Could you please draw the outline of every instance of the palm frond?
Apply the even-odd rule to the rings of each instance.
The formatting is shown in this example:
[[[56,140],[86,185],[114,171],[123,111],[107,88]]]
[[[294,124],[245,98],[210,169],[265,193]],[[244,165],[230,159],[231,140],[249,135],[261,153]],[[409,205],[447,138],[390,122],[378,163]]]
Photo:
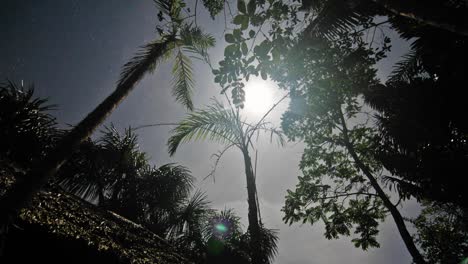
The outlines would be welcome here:
[[[189,194],[193,186],[194,180],[195,180],[191,173],[186,167],[170,163],[159,167],[160,168],[149,168],[141,173],[141,178],[139,186],[139,192],[142,201],[148,205],[148,209],[149,211],[162,209],[173,210],[176,205],[183,202]]]
[[[273,262],[275,256],[277,255],[278,251],[278,233],[277,231],[273,229],[269,229],[262,226],[260,230],[261,230],[262,242],[260,248],[260,249],[264,256],[268,259],[270,263]]]
[[[176,55],[172,70],[173,74],[173,84],[172,93],[175,97],[177,101],[181,103],[188,109],[192,111],[193,109],[193,105],[192,98],[194,82],[193,77],[193,72],[190,58],[184,55],[180,49],[179,49]]]
[[[249,248],[250,234],[249,232],[243,235],[243,245],[248,248],[245,249],[248,253],[252,250],[256,250],[260,252],[262,257],[264,258],[263,263],[271,263],[274,259],[278,252],[278,232],[275,230],[266,228],[261,225],[260,230],[261,243],[259,243],[258,248],[252,249]]]
[[[216,212],[211,218],[209,222],[205,227],[204,233],[204,237],[206,241],[214,237],[225,241],[229,241],[237,240],[241,237],[242,231],[240,220],[240,217],[236,215],[235,211],[230,208],[226,208],[218,212]],[[217,227],[220,224],[224,226],[226,230],[218,230]]]
[[[148,166],[148,158],[144,152],[140,151],[137,135],[132,128],[125,129],[124,133],[119,133],[112,123],[110,127],[105,127],[102,138],[98,142],[106,152],[107,158],[111,164],[108,166],[115,166],[115,170],[119,173],[127,173],[129,170],[136,173],[140,170]]]
[[[193,58],[202,60],[206,62],[210,62],[208,52],[207,52],[209,48],[214,47],[216,42],[214,37],[210,34],[204,32],[198,27],[194,26],[190,24],[185,24],[182,29],[180,33],[181,43],[182,41],[183,48],[186,52],[191,53],[191,57]]]
[[[423,71],[421,59],[417,52],[413,50],[408,53],[409,54],[404,55],[400,61],[396,63],[392,72],[389,77],[388,82],[396,82],[401,81],[410,82],[414,78],[418,77]]]
[[[189,199],[186,200],[185,204],[181,207],[174,220],[175,220],[172,227],[170,231],[170,236],[174,236],[178,235],[183,234],[189,235],[197,232],[201,235],[201,229],[202,222],[207,221],[214,212],[209,206],[210,203],[207,199],[206,194],[200,191],[196,191],[194,195]]]
[[[101,131],[103,135],[99,140],[99,143],[109,148],[118,149],[126,149],[134,151],[138,150],[139,146],[138,145],[138,138],[137,134],[135,134],[131,128],[125,130],[123,134],[119,133],[117,129],[113,123],[111,123],[110,126],[104,126],[104,129]]]
[[[103,195],[109,186],[106,183],[107,179],[106,178],[114,169],[108,166],[105,166],[111,163],[106,163],[106,158],[110,158],[106,151],[100,146],[88,139],[80,145],[80,148],[72,156],[62,167],[56,181],[62,187],[69,192],[88,201],[95,201]],[[104,202],[100,200],[99,203]]]
[[[174,155],[180,144],[194,140],[200,140],[209,139],[223,144],[230,143],[238,145],[241,137],[239,129],[236,125],[239,123],[236,116],[231,109],[225,109],[221,103],[215,101],[213,105],[207,107],[206,109],[198,110],[189,114],[185,119],[180,122],[178,126],[171,131],[172,135],[168,141],[168,148],[170,155]]]
[[[97,183],[99,179],[90,176],[90,174],[80,173],[72,175],[65,175],[68,177],[61,177],[58,181],[61,187],[65,189],[66,191],[71,193],[87,201],[91,202],[98,201],[101,193],[105,192],[105,189],[102,189],[100,185]],[[104,201],[99,201],[100,204]]]
[[[154,41],[141,47],[140,51],[138,51],[132,59],[124,65],[118,83],[118,88],[124,86],[136,83],[142,79],[147,72],[152,72],[165,56],[164,56],[170,49],[172,45],[169,45],[174,41],[173,37],[162,38],[162,41]]]
[[[63,130],[56,129],[56,119],[48,112],[56,107],[49,104],[47,98],[36,98],[34,95],[34,86],[29,84],[28,88],[11,81],[8,81],[4,83],[0,83],[0,152],[1,156],[6,157],[19,163],[23,163],[27,167],[31,165],[31,161],[37,159],[42,159],[44,154],[53,147],[55,142],[62,136]]]
[[[163,14],[170,17],[171,18],[175,18],[177,14],[175,12],[177,11],[176,8],[180,3],[182,1],[178,0],[153,0],[158,10]]]
[[[261,131],[262,132],[268,134],[270,138],[270,142],[273,142],[274,138],[279,146],[284,146],[286,143],[286,139],[284,133],[278,128],[271,125],[271,123],[267,122],[260,122],[262,123],[258,123],[255,127],[251,125],[248,125],[249,127],[246,133],[248,135],[249,141],[255,134],[259,136]]]
[[[350,3],[339,0],[330,0],[326,1],[319,1],[320,3],[312,3],[317,1],[308,1],[311,9],[311,13],[316,15],[308,27],[304,31],[309,37],[316,36],[324,37],[328,39],[332,39],[338,36],[342,33],[350,30],[361,25],[365,22],[369,22],[375,13],[371,11],[375,6],[371,3],[366,2],[366,4],[351,5]]]

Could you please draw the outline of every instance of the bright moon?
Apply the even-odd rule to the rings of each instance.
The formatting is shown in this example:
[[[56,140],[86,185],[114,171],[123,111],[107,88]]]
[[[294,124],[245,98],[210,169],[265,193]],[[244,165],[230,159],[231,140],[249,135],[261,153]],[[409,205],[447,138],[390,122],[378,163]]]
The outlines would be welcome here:
[[[267,82],[262,80],[252,80],[248,82],[245,88],[245,110],[256,115],[262,115],[266,113],[273,105],[273,100],[272,89],[271,85]]]

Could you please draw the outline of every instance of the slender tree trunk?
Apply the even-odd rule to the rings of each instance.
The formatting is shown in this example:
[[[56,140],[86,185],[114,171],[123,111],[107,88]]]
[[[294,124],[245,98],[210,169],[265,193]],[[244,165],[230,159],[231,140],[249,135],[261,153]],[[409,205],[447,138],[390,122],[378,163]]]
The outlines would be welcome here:
[[[410,234],[407,228],[403,218],[399,211],[396,207],[390,200],[377,181],[373,175],[370,169],[364,164],[355,151],[354,147],[351,143],[348,135],[348,131],[345,119],[343,114],[340,108],[340,117],[341,123],[343,130],[344,141],[345,146],[349,152],[357,166],[364,174],[368,179],[380,198],[383,202],[385,207],[389,210],[394,220],[400,234],[407,248],[413,259],[416,264],[426,264],[426,262],[414,243],[413,239]]]
[[[92,174],[92,176],[95,180],[96,178],[98,199],[97,206],[102,207],[103,207],[104,203],[104,186],[103,181],[101,177],[99,177],[97,172],[99,169],[96,165],[94,161],[91,166]],[[91,159],[96,159],[96,155],[92,155]]]
[[[99,207],[105,207],[105,201],[104,194],[102,190],[103,189],[100,189],[98,195],[99,195],[98,198],[99,201],[98,204]]]
[[[258,209],[256,201],[256,187],[255,178],[251,161],[248,151],[247,147],[242,149],[245,166],[245,171],[247,184],[248,200],[248,215],[250,238],[250,255],[252,260],[252,264],[260,264],[264,263],[263,257],[259,251],[258,248],[261,242],[261,238],[260,227],[258,217]]]
[[[56,174],[59,169],[79,146],[82,142],[88,138],[93,132],[112,112],[119,104],[135,87],[138,82],[144,75],[153,63],[163,55],[167,51],[169,42],[174,40],[172,38],[163,43],[160,48],[155,50],[147,56],[146,60],[141,63],[129,77],[124,80],[117,86],[116,90],[112,93],[90,113],[75,127],[71,130],[45,158],[42,162],[32,169],[32,172],[22,181],[16,184],[15,189],[7,194],[0,202],[0,213],[5,215],[14,214],[28,202],[34,194],[38,192],[42,186],[46,184],[49,179]]]
[[[468,21],[462,11],[455,14],[456,9],[449,9],[447,8],[443,9],[429,5],[425,1],[407,0],[403,0],[398,3],[394,0],[371,0],[378,4],[393,14],[414,20],[419,23],[424,24],[460,35],[464,36],[468,36]],[[418,2],[418,4],[414,3]]]

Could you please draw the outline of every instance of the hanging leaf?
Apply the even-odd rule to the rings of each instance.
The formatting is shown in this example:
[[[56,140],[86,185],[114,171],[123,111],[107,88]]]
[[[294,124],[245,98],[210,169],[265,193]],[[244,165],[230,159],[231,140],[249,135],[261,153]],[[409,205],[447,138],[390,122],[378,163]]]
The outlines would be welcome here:
[[[260,73],[263,80],[267,80],[267,73],[263,70],[262,69],[261,73]]]
[[[256,6],[255,0],[250,0],[247,6],[247,9],[249,16],[253,16],[255,14]]]
[[[244,0],[238,0],[237,5],[238,11],[243,14],[246,14],[246,5]]]
[[[244,30],[248,28],[249,21],[249,17],[247,16],[243,16],[246,18],[242,20],[241,29],[242,30]]]
[[[230,44],[232,45],[228,45],[225,49],[224,54],[225,56],[229,56],[235,53],[237,49],[235,44]]]
[[[237,25],[241,25],[246,18],[248,19],[249,18],[245,15],[240,14],[236,16],[235,15],[233,22],[233,23]]]
[[[248,48],[246,43],[244,42],[242,42],[241,47],[241,48],[243,55],[247,55],[248,51]]]
[[[271,52],[274,62],[278,63],[280,60],[280,51],[279,53],[278,49],[274,48],[273,50],[272,48],[272,54]]]
[[[231,43],[235,43],[235,39],[233,35],[231,34],[225,34],[225,38],[226,42]]]

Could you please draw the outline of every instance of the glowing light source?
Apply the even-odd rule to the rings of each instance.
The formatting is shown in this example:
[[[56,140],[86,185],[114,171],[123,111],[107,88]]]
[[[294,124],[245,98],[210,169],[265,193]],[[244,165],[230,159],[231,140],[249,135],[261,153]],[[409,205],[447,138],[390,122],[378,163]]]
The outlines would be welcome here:
[[[223,224],[219,223],[221,224],[216,224],[215,227],[216,230],[222,233],[226,232],[227,231],[227,227]]]
[[[267,81],[260,80],[252,80],[248,82],[245,88],[245,111],[258,115],[262,115],[266,113],[273,105],[273,100],[272,89]]]

